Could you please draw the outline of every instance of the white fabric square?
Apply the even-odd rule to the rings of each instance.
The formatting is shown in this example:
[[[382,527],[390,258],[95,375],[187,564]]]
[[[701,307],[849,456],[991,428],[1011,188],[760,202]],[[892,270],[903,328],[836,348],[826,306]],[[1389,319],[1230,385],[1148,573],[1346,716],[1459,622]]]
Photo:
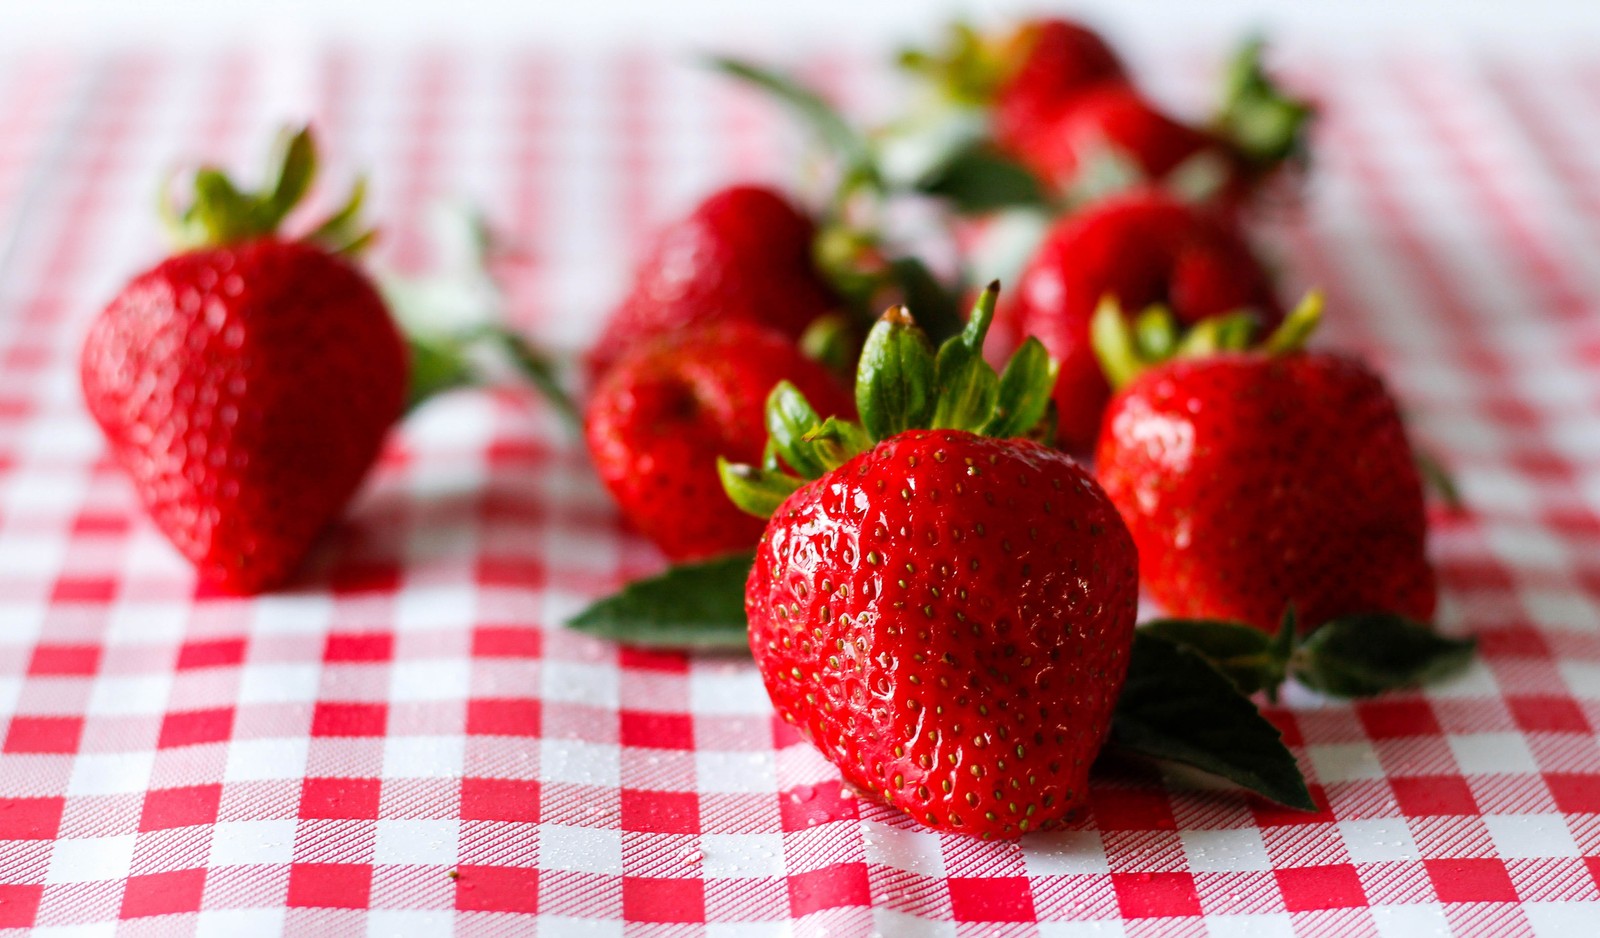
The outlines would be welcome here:
[[[1492,836],[1498,855],[1503,858],[1579,857],[1581,853],[1561,814],[1529,814],[1517,815],[1485,816],[1484,821]]]
[[[1384,777],[1384,771],[1374,748],[1367,742],[1348,743],[1306,746],[1306,753],[1312,764],[1317,779],[1325,784],[1365,779],[1379,779]]]
[[[325,632],[333,620],[334,604],[332,597],[323,595],[274,595],[270,594],[255,598],[252,603],[254,623],[253,630],[256,634],[317,634]]]
[[[56,840],[52,848],[49,866],[44,879],[47,884],[97,881],[125,878],[129,873],[137,835],[128,834],[111,837]]]
[[[459,736],[407,736],[387,738],[383,744],[383,777],[388,778],[455,778],[461,776],[464,771],[466,740]]]
[[[238,697],[240,704],[289,703],[312,703],[317,701],[321,667],[315,664],[250,664],[241,673]]]
[[[958,934],[955,923],[946,921],[933,921],[880,906],[872,909],[874,928],[872,934],[884,938],[954,938]]]
[[[300,779],[304,774],[309,748],[307,737],[234,740],[228,744],[227,761],[224,778],[226,782],[283,779]]]
[[[417,819],[413,820],[379,820],[375,822],[376,832],[374,863],[430,865],[450,865],[456,862],[460,823],[458,821],[439,819]]]
[[[700,871],[704,876],[739,877],[781,876],[785,873],[783,839],[780,833],[765,834],[705,834],[700,837],[702,853]]]
[[[1452,933],[1442,907],[1434,904],[1371,906],[1370,911],[1379,934],[1385,938],[1414,938],[1425,935],[1448,935]]]
[[[212,866],[272,864],[290,863],[292,859],[297,823],[293,818],[251,821],[221,821],[214,826],[208,863]]]
[[[1180,832],[1190,869],[1194,871],[1253,871],[1270,870],[1272,865],[1259,828],[1243,829],[1191,830]]]
[[[1425,696],[1435,699],[1468,699],[1488,697],[1493,698],[1500,696],[1500,691],[1492,670],[1483,661],[1481,655],[1473,658],[1468,667],[1446,680],[1428,686],[1424,690]],[[1454,617],[1446,610],[1441,609],[1439,620],[1447,620]],[[1441,608],[1448,601],[1441,596]]]
[[[451,700],[466,699],[469,694],[471,664],[467,661],[459,659],[432,660],[395,662],[390,667],[390,683],[389,698],[390,702]]]
[[[538,920],[540,924],[540,933],[561,936],[561,938],[621,938],[625,935],[624,924],[620,919],[581,918],[562,916],[552,916],[541,915]]]
[[[1032,834],[1021,841],[1023,858],[1029,874],[1035,876],[1093,874],[1110,872],[1100,833],[1096,831],[1059,831]]]
[[[282,934],[284,930],[285,910],[276,908],[258,909],[235,909],[201,910],[196,917],[196,938],[273,938]]]
[[[928,876],[939,877],[945,875],[940,835],[925,830],[900,828],[872,822],[862,822],[863,841],[868,861],[880,863]]]
[[[753,668],[745,666],[730,666],[720,663],[716,665],[697,666],[691,672],[689,678],[689,709],[697,714],[742,715],[764,715],[770,708],[770,703],[759,673]]]
[[[1538,589],[1521,589],[1518,594],[1533,621],[1542,627],[1581,632],[1591,632],[1600,631],[1600,612],[1593,603],[1574,587],[1571,591],[1557,591]]]
[[[1352,860],[1357,863],[1420,859],[1420,853],[1405,820],[1401,818],[1376,818],[1372,819],[1339,821],[1338,826]]]
[[[87,715],[135,715],[164,713],[172,691],[173,678],[170,673],[97,677],[92,686],[86,708]]]
[[[1292,918],[1286,912],[1243,915],[1206,915],[1205,920],[1207,938],[1294,938],[1295,934]]]
[[[593,743],[568,739],[543,739],[540,744],[540,773],[543,780],[569,782],[591,786],[608,786],[615,787],[620,785],[620,748],[616,745]]]
[[[541,868],[620,874],[622,870],[622,852],[621,831],[614,830],[546,825],[539,827],[539,864]]]
[[[127,645],[140,645],[163,641],[180,642],[192,615],[192,605],[179,602],[119,602],[112,605],[105,637],[106,644]],[[170,546],[163,543],[163,549],[171,551]],[[188,564],[180,558],[177,563]]]
[[[1521,908],[1533,930],[1541,938],[1590,938],[1596,933],[1596,923],[1600,921],[1600,903],[1588,901],[1584,902],[1530,902],[1522,904]]]
[[[1558,663],[1557,667],[1572,695],[1580,699],[1593,700],[1600,700],[1600,664],[1580,661],[1564,661]]]
[[[548,703],[574,703],[603,708],[616,708],[620,700],[619,686],[620,670],[611,664],[585,664],[562,661],[547,660],[544,664],[541,696]]]
[[[452,627],[467,627],[473,623],[478,598],[475,590],[469,585],[405,587],[396,596],[393,624],[396,631],[426,631]],[[417,536],[430,539],[450,537],[453,533],[448,530],[437,531],[429,530]],[[465,544],[452,555],[471,556],[477,552],[473,544]]]
[[[1448,735],[1447,741],[1463,774],[1538,773],[1538,765],[1523,736],[1518,733],[1484,733],[1467,735]]]
[[[701,750],[694,753],[699,791],[707,792],[763,793],[777,789],[776,762],[771,751],[751,752],[740,752]]]
[[[150,751],[101,754],[80,754],[75,758],[67,790],[68,796],[105,795],[141,792],[147,790],[156,755]]]
[[[447,935],[452,933],[456,914],[449,910],[380,909],[371,909],[366,914],[367,936],[402,936]]]

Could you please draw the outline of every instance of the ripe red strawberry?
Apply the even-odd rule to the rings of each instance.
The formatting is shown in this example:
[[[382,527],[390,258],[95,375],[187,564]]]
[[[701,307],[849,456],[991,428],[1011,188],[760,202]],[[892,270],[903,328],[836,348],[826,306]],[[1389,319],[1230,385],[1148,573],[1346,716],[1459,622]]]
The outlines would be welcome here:
[[[758,186],[732,186],[709,196],[687,217],[662,229],[638,268],[628,294],[612,314],[590,356],[591,377],[597,379],[629,347],[659,335],[697,325],[738,320],[761,324],[796,339],[816,318],[839,308],[841,300],[819,273],[813,260],[814,222],[776,191]]]
[[[1229,619],[1273,630],[1290,602],[1307,628],[1346,614],[1387,612],[1426,622],[1435,610],[1435,580],[1425,555],[1426,525],[1421,484],[1395,402],[1379,377],[1353,357],[1297,350],[1319,310],[1313,297],[1259,350],[1224,352],[1200,359],[1178,359],[1138,373],[1109,406],[1097,453],[1097,475],[1126,520],[1139,546],[1144,587],[1175,616]]]
[[[792,390],[775,394],[769,417],[773,446],[791,466],[811,465],[811,482],[775,471],[724,467],[729,494],[750,510],[770,513],[745,590],[751,649],[777,712],[800,729],[852,782],[935,829],[1007,838],[1058,824],[1084,804],[1089,768],[1104,741],[1128,663],[1137,601],[1137,560],[1132,541],[1111,503],[1085,470],[1063,453],[1014,436],[1042,419],[1050,383],[1050,365],[1036,342],[1028,344],[999,379],[980,355],[996,287],[990,287],[966,332],[946,343],[937,356],[902,308],[884,317],[869,338],[856,391],[865,427],[820,420]]]
[[[738,510],[722,493],[716,470],[718,456],[759,463],[766,432],[762,409],[768,393],[781,381],[792,382],[821,403],[842,412],[850,407],[849,396],[828,371],[803,355],[793,341],[776,332],[744,321],[727,321],[656,338],[624,355],[608,372],[587,403],[585,425],[587,443],[596,469],[629,521],[673,560],[688,560],[751,547],[759,536],[763,523]]]
[[[1283,316],[1269,277],[1235,227],[1214,213],[1147,190],[1113,198],[1057,223],[1045,238],[1023,274],[1015,303],[1004,312],[1011,332],[1036,336],[1061,366],[1055,396],[1059,416],[1058,436],[1061,446],[1079,453],[1093,446],[1110,390],[1090,343],[1090,324],[1099,301],[1110,296],[1132,317],[1153,306],[1167,310],[1181,329],[1223,314],[1248,310],[1264,330],[1274,328]]]
[[[1101,36],[1082,24],[1055,18],[1025,22],[1005,44],[1007,72],[993,94],[993,120],[995,141],[1008,150],[1024,149],[1038,129],[1053,124],[1084,91],[1101,84],[1126,82],[1124,64]]]
[[[314,168],[311,137],[304,131],[289,140],[275,184],[260,193],[241,193],[216,169],[199,171],[194,204],[173,223],[186,249],[133,279],[93,322],[81,354],[81,382],[88,407],[153,520],[206,581],[233,592],[252,593],[273,586],[291,573],[320,531],[338,516],[366,473],[405,402],[408,366],[406,348],[373,284],[338,253],[366,239],[352,229],[360,189],[345,209],[305,241],[285,239],[276,228],[309,186]]]

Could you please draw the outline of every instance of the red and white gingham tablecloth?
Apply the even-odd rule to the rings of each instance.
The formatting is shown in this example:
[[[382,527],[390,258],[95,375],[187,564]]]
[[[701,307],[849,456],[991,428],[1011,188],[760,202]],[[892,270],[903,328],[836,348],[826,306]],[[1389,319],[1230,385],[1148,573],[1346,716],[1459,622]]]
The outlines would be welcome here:
[[[458,195],[479,201],[532,259],[511,281],[512,317],[549,345],[575,347],[615,295],[648,227],[729,177],[783,173],[795,142],[765,107],[656,52],[257,50],[238,48],[116,55],[43,52],[0,63],[0,927],[60,936],[336,934],[819,935],[1582,935],[1600,925],[1600,83],[1600,59],[1501,60],[1461,54],[1299,53],[1291,64],[1327,107],[1315,183],[1303,218],[1279,232],[1288,285],[1326,284],[1334,301],[1328,339],[1374,356],[1407,402],[1416,434],[1455,466],[1473,514],[1435,519],[1432,546],[1443,584],[1441,628],[1481,639],[1481,659],[1446,685],[1351,706],[1295,691],[1273,711],[1325,808],[1317,815],[1281,810],[1204,780],[1121,763],[1100,774],[1091,816],[1074,829],[1001,845],[927,832],[892,810],[843,794],[834,769],[773,716],[752,665],[741,659],[633,652],[562,630],[563,617],[660,561],[621,526],[577,446],[547,409],[519,393],[461,393],[433,403],[396,433],[370,483],[291,588],[252,601],[197,592],[188,569],[143,517],[80,406],[74,362],[88,317],[160,248],[151,199],[162,170],[200,158],[252,167],[278,121],[312,117],[329,152],[331,182],[370,166],[387,263],[413,269],[427,260],[420,222],[430,201]],[[849,94],[864,68],[821,59],[813,72]],[[1170,68],[1153,79],[1193,96]]]

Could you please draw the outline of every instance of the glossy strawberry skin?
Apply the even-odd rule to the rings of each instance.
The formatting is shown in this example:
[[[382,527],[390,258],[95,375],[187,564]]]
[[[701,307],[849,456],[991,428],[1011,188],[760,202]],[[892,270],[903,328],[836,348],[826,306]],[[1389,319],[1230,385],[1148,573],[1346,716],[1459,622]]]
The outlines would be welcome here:
[[[732,186],[709,196],[687,217],[661,231],[636,270],[630,290],[609,319],[590,356],[590,375],[596,380],[622,354],[636,344],[670,332],[718,322],[741,321],[763,325],[795,339],[818,317],[839,308],[841,300],[817,271],[813,259],[814,223],[780,193],[761,186]]]
[[[1247,308],[1258,312],[1262,331],[1275,327],[1283,317],[1269,277],[1238,230],[1219,215],[1148,190],[1121,196],[1061,220],[1047,235],[1021,277],[1013,304],[1002,310],[1008,333],[1036,336],[1061,366],[1054,397],[1058,408],[1060,446],[1073,452],[1086,452],[1094,445],[1110,390],[1090,343],[1090,321],[1102,296],[1114,296],[1130,318],[1152,303],[1166,303],[1183,326],[1206,318]]]
[[[1435,579],[1425,555],[1426,524],[1422,489],[1397,408],[1380,378],[1356,359],[1328,353],[1297,353],[1276,358],[1259,353],[1231,353],[1205,359],[1174,361],[1142,374],[1112,401],[1098,448],[1097,475],[1124,517],[1139,547],[1145,589],[1174,616],[1230,619],[1273,630],[1291,600],[1304,627],[1312,627],[1345,613],[1385,611],[1427,622],[1435,609]]]
[[[1003,149],[1026,152],[1043,128],[1053,125],[1082,93],[1101,84],[1126,82],[1125,66],[1101,36],[1079,23],[1058,19],[1045,19],[1025,24],[1011,44],[1021,49],[1021,63],[999,87],[993,101],[994,136]]]
[[[155,523],[208,582],[229,592],[256,593],[289,577],[320,532],[339,515],[374,461],[388,429],[402,412],[409,368],[405,347],[377,291],[357,269],[318,248],[291,241],[263,239],[232,247],[197,250],[174,256],[131,281],[94,321],[82,351],[80,377],[88,408]]]
[[[763,535],[745,593],[752,651],[778,714],[796,725],[851,782],[938,830],[1009,838],[1060,823],[1084,804],[1088,769],[1106,737],[1113,705],[1125,675],[1137,604],[1136,558],[1133,544],[1114,508],[1086,471],[1062,453],[1022,440],[996,440],[949,430],[901,433],[797,491],[778,508]]]
[[[740,510],[724,495],[715,463],[719,455],[737,462],[760,463],[765,442],[764,403],[772,388],[783,379],[794,383],[823,414],[853,415],[853,402],[837,380],[781,333],[738,321],[703,326],[642,345],[616,363],[590,398],[585,413],[585,436],[596,470],[630,523],[673,560],[692,560],[754,546],[764,523]]]

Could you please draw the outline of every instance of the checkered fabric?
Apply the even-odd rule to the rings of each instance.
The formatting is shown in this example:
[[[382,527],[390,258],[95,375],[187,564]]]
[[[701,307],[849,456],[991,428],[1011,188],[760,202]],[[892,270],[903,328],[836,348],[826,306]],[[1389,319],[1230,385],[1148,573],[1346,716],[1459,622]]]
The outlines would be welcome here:
[[[289,588],[254,600],[208,595],[141,514],[80,405],[74,361],[87,321],[125,278],[160,254],[150,197],[162,170],[201,158],[248,167],[278,121],[312,117],[324,137],[333,181],[370,166],[385,261],[404,270],[427,263],[419,218],[429,202],[453,194],[480,201],[530,258],[510,279],[512,317],[547,344],[571,348],[592,332],[650,226],[728,178],[784,174],[796,143],[764,106],[659,52],[433,51],[399,53],[340,48],[24,55],[0,67],[0,927],[57,935],[435,934],[758,935],[1586,935],[1600,922],[1600,71],[1600,60],[1499,60],[1453,53],[1286,56],[1327,111],[1307,204],[1275,226],[1289,285],[1326,284],[1333,300],[1328,340],[1374,356],[1408,404],[1416,434],[1456,468],[1472,514],[1433,519],[1445,631],[1479,636],[1482,656],[1465,676],[1428,690],[1351,705],[1296,691],[1272,711],[1313,784],[1320,813],[1284,811],[1205,779],[1131,763],[1106,765],[1081,825],[1006,845],[935,834],[842,789],[834,769],[774,717],[746,660],[631,651],[562,630],[562,618],[660,560],[620,525],[580,450],[548,409],[522,393],[460,393],[434,402],[398,430],[368,486]],[[874,87],[850,55],[811,68],[837,91],[869,101]],[[1161,89],[1197,98],[1181,57],[1152,62]]]

